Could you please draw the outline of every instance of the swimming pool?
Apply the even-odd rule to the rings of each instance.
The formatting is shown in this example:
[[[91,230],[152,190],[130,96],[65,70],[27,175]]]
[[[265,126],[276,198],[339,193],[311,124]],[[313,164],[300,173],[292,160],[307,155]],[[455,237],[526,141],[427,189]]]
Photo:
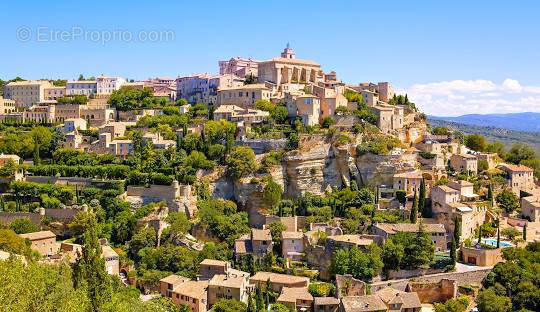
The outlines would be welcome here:
[[[495,247],[497,246],[497,239],[495,238],[483,238],[482,241],[483,244],[489,245]],[[501,248],[514,247],[514,246],[512,243],[505,241],[500,240],[500,246]]]

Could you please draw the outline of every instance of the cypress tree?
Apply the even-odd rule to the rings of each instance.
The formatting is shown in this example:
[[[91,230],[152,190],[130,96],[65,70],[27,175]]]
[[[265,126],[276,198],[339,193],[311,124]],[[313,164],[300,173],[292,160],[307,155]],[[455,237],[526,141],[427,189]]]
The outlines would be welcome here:
[[[493,204],[493,189],[492,184],[489,184],[488,189],[488,191],[487,198],[490,203]]]
[[[421,211],[423,217],[425,217],[427,216],[426,205],[426,188],[425,181],[423,178],[421,181],[419,193],[419,203],[418,207],[419,211]]]
[[[414,192],[413,204],[412,206],[410,219],[411,223],[416,224],[417,220],[418,208],[418,200],[416,192],[416,189]]]
[[[457,250],[456,241],[454,240],[453,239],[451,243],[450,256],[452,264],[452,266],[456,266],[455,265],[457,261]]]
[[[89,299],[91,303],[91,311],[99,311],[103,305],[111,299],[112,295],[112,288],[109,277],[105,269],[105,261],[102,257],[102,251],[97,232],[97,222],[94,215],[92,213],[83,235],[83,242],[82,253],[78,254],[78,258],[74,266],[73,273],[74,288],[82,288],[86,290]]]
[[[482,228],[481,225],[478,229],[478,244],[482,243],[481,242],[482,234]]]
[[[497,243],[496,247],[499,248],[500,248],[500,223],[499,219],[496,220],[497,226]]]

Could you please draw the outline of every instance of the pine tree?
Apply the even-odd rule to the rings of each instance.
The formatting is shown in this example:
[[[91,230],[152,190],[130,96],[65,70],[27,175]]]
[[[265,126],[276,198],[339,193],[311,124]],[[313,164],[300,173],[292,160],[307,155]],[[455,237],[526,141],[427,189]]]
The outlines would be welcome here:
[[[111,300],[112,294],[112,290],[111,281],[105,269],[105,262],[102,256],[102,251],[97,232],[97,222],[94,215],[92,213],[83,236],[83,241],[82,254],[79,254],[73,269],[73,280],[75,289],[82,288],[86,290],[89,299],[91,303],[92,311],[99,311],[104,304]]]
[[[418,207],[419,211],[421,211],[423,217],[425,217],[427,216],[426,205],[426,188],[425,181],[423,178],[421,181],[419,193],[419,203]]]
[[[415,189],[414,193],[413,204],[412,206],[410,219],[411,223],[416,224],[417,220],[418,208],[418,198]]]

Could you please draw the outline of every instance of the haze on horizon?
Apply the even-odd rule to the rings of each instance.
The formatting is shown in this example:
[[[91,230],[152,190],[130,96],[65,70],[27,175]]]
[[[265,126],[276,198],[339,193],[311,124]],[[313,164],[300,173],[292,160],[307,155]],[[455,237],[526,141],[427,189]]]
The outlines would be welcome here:
[[[318,61],[325,71],[336,70],[339,79],[351,84],[367,81],[390,81],[399,92],[406,93],[427,115],[452,116],[474,113],[540,112],[540,77],[537,73],[540,63],[538,56],[540,23],[537,17],[540,2],[524,1],[518,5],[504,1],[439,3],[428,1],[409,2],[389,1],[382,3],[336,1],[331,4],[325,1],[295,2],[276,1],[268,2],[233,1],[213,4],[154,1],[150,4],[98,2],[88,5],[65,1],[52,2],[26,1],[3,3],[5,13],[0,23],[3,49],[0,49],[0,79],[6,80],[18,76],[28,79],[53,78],[75,79],[80,74],[87,76],[103,74],[119,75],[131,79],[145,79],[152,76],[176,76],[199,72],[217,72],[217,62],[235,56],[269,59],[278,55],[288,41],[299,57]],[[130,40],[93,41],[87,38],[37,40],[38,29],[49,31],[71,31],[75,28],[92,32],[127,32],[131,33],[173,31],[173,40],[142,41]],[[30,40],[21,40],[17,37],[21,28],[31,32]]]

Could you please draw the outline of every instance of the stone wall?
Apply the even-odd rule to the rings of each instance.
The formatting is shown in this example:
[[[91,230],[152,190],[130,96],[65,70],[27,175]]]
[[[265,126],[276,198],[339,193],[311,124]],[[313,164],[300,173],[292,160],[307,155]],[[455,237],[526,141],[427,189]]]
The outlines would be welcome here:
[[[457,296],[458,286],[456,280],[442,279],[438,282],[409,282],[409,283],[406,289],[409,292],[416,292],[420,299],[421,303],[439,303],[444,302]]]
[[[93,178],[70,177],[43,176],[26,176],[25,181],[30,182],[47,184],[66,185],[76,185],[88,187],[92,186]]]
[[[240,145],[248,146],[253,149],[256,154],[261,154],[280,149],[285,149],[287,140],[285,139],[244,139],[240,140],[237,140],[235,144]]]
[[[405,279],[393,280],[377,282],[371,284],[371,291],[374,292],[383,288],[390,287],[400,290],[405,291],[407,286],[410,281],[416,281],[433,282],[437,283],[444,279],[456,280],[458,286],[465,284],[479,284],[485,278],[492,268],[480,268],[476,271],[464,272],[452,272],[421,276],[414,279]]]

